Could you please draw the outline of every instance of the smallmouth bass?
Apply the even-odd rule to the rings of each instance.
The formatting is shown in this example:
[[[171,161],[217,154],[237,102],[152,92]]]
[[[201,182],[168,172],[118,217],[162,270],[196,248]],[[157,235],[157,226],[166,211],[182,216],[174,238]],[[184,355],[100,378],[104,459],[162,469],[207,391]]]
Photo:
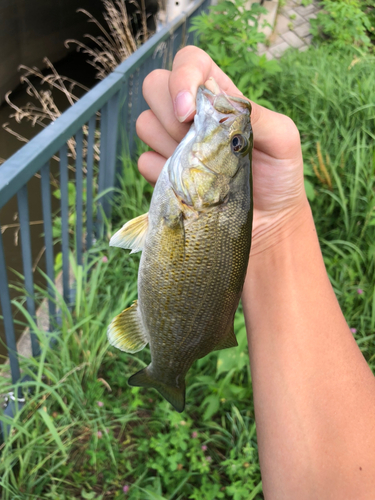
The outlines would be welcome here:
[[[130,353],[138,352],[150,343],[151,364],[129,378],[128,385],[154,388],[181,413],[185,406],[185,376],[194,361],[205,356],[212,351],[237,346],[233,325],[234,316],[240,299],[247,268],[251,243],[252,221],[252,191],[251,154],[253,142],[250,119],[251,107],[247,100],[223,94],[214,80],[210,79],[198,89],[195,119],[189,131],[164,166],[154,189],[149,212],[126,223],[110,240],[110,245],[142,252],[138,276],[138,301],[114,318],[108,329],[108,339],[113,346]]]

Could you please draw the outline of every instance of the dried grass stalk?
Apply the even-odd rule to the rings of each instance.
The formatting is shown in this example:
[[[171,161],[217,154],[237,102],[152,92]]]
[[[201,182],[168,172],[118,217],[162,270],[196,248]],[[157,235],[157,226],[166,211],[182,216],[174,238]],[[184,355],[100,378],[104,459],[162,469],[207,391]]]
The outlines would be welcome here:
[[[86,91],[90,90],[87,87],[67,77],[59,75],[52,63],[48,58],[44,58],[44,62],[51,73],[45,76],[37,67],[30,68],[22,65],[18,68],[24,71],[20,79],[22,83],[27,84],[26,93],[35,100],[19,107],[10,100],[11,91],[6,94],[5,99],[8,104],[15,112],[9,115],[19,123],[23,120],[28,121],[34,127],[37,125],[44,128],[59,117],[62,113],[56,104],[53,97],[52,90],[55,89],[63,93],[67,100],[69,105],[73,105],[79,98],[73,92],[76,87]],[[76,159],[76,142],[74,136],[67,141],[69,157]],[[11,129],[8,122],[1,125],[7,132],[13,135],[22,142],[27,142],[29,140]],[[47,85],[50,88],[38,90],[29,77],[35,77],[39,79],[41,84]],[[87,144],[88,126],[83,127],[84,142],[83,146],[85,154],[87,148]],[[95,159],[99,160],[99,149],[95,145]],[[53,158],[58,161],[58,157],[54,156]],[[70,169],[74,170],[73,166],[69,166]]]
[[[104,18],[108,26],[109,31],[106,30],[97,19],[84,9],[78,9],[78,12],[82,12],[89,18],[89,22],[94,23],[101,31],[102,35],[95,37],[86,33],[85,37],[92,41],[97,46],[93,48],[77,40],[70,39],[65,42],[65,47],[70,47],[70,43],[77,45],[77,51],[81,50],[90,57],[89,63],[97,70],[97,79],[103,79],[117,67],[122,62],[135,52],[139,46],[147,40],[149,36],[147,25],[147,18],[145,4],[145,0],[141,0],[141,8],[135,0],[129,2],[136,6],[135,16],[139,15],[141,19],[142,28],[135,37],[132,28],[132,20],[129,16],[125,4],[125,0],[103,0],[103,4],[105,8]]]
[[[321,146],[319,141],[316,144],[317,149],[318,167],[312,159],[310,160],[315,174],[318,179],[323,185],[327,185],[328,189],[332,191],[332,180],[327,168],[330,166],[330,160],[328,154],[326,154],[326,165],[323,159],[323,155],[321,151]]]

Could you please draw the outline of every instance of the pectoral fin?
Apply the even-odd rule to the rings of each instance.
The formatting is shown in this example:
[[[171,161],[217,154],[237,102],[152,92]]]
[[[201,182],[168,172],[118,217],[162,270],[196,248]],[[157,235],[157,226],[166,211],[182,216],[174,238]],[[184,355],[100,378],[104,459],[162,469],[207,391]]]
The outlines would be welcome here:
[[[230,330],[226,336],[216,345],[214,349],[215,351],[238,346],[238,343],[234,332],[234,328],[233,325],[232,325]]]
[[[135,253],[143,249],[145,239],[147,234],[148,226],[148,213],[147,213],[129,221],[118,231],[113,235],[110,241],[110,246],[114,246],[126,249],[132,249],[131,253]]]
[[[148,341],[147,337],[144,331],[143,326],[139,317],[137,302],[136,300],[133,305],[123,311],[113,319],[107,330],[107,336],[111,345],[123,351],[130,353],[135,353],[143,349],[147,345]]]

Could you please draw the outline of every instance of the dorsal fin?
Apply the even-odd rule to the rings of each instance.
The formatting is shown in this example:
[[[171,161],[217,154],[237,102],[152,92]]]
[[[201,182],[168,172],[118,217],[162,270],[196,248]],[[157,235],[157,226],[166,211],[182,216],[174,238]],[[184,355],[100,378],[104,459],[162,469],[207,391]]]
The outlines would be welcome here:
[[[132,250],[131,253],[135,253],[143,249],[145,239],[147,234],[148,226],[148,213],[146,213],[129,221],[118,231],[113,235],[110,241],[110,246],[113,246]]]
[[[107,335],[109,341],[111,345],[123,351],[130,353],[135,353],[143,349],[147,345],[148,341],[146,334],[138,314],[137,300],[131,306],[123,311],[113,319],[108,328]]]

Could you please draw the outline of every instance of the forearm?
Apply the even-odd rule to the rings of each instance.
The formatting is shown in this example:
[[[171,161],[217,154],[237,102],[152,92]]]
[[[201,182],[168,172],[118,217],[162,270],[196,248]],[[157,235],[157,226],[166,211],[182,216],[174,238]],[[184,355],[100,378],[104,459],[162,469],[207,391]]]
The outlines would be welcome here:
[[[326,273],[313,221],[307,206],[295,222],[294,230],[280,239],[279,243],[261,252],[255,251],[251,256],[243,294],[243,302],[248,332],[251,370],[252,374],[259,450],[266,500],[343,499],[373,499],[375,494],[375,380],[353,338],[340,309]]]

